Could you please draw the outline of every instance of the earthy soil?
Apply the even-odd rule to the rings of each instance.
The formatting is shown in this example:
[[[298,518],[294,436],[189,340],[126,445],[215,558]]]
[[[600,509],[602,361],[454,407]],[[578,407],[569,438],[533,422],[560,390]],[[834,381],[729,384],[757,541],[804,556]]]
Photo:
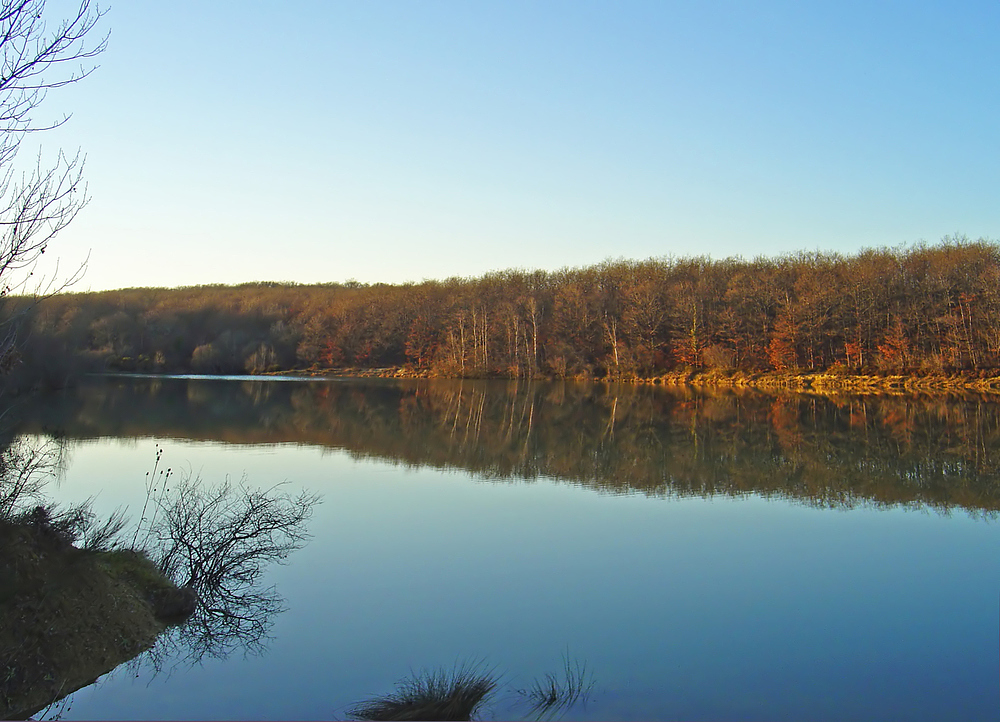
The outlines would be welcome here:
[[[44,524],[0,522],[0,719],[25,719],[148,649],[169,622],[190,614],[194,604],[190,592],[179,590],[159,573],[149,559],[134,551],[97,552],[76,548]]]

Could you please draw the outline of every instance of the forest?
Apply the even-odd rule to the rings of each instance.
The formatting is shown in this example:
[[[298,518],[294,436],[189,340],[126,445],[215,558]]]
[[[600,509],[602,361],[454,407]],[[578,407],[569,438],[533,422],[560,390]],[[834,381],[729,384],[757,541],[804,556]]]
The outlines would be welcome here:
[[[13,296],[3,299],[8,314],[22,316],[18,356],[5,359],[14,381],[59,387],[79,373],[100,371],[229,374],[301,371],[397,369],[413,375],[464,378],[594,378],[612,380],[650,379],[683,369],[737,373],[831,371],[847,374],[989,374],[1000,367],[1000,244],[989,240],[948,237],[937,243],[864,250],[851,256],[822,252],[802,252],[771,258],[664,257],[642,261],[610,260],[594,266],[553,271],[504,270],[480,276],[394,285],[351,282],[314,285],[259,283],[178,288],[139,288],[87,293],[63,293],[39,300]]]

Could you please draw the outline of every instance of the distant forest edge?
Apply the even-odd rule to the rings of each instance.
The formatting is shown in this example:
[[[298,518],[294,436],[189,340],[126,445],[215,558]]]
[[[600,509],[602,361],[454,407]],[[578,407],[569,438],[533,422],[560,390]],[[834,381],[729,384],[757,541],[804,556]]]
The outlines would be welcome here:
[[[607,261],[595,266],[553,272],[510,270],[472,277],[398,285],[356,283],[308,285],[269,283],[165,289],[146,288],[55,295],[28,308],[28,298],[5,298],[9,311],[26,313],[18,362],[10,375],[56,387],[80,372],[109,371],[224,374],[395,368],[413,375],[452,377],[655,379],[681,373],[740,374],[822,372],[834,375],[962,375],[966,378],[996,378],[1000,373],[1000,245],[994,241],[947,237],[938,244],[864,250],[852,257],[815,251],[752,260],[697,257]]]

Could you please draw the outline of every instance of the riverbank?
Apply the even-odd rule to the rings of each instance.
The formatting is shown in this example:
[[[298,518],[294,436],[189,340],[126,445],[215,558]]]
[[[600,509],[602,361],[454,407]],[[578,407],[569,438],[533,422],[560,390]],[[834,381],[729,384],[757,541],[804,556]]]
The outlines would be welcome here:
[[[672,386],[731,388],[748,388],[768,392],[782,391],[830,396],[845,395],[926,395],[963,393],[1000,394],[1000,376],[973,374],[886,375],[855,374],[828,372],[800,373],[784,373],[776,372],[759,374],[703,372],[680,372],[644,380],[639,383],[656,383]]]
[[[767,392],[783,392],[806,393],[828,396],[854,395],[942,395],[965,393],[1000,395],[1000,375],[990,372],[907,374],[860,374],[841,371],[803,372],[763,372],[759,373],[685,370],[648,377],[633,376],[616,378],[585,376],[577,376],[567,379],[580,382],[646,384],[676,387],[729,389],[750,389]],[[454,378],[439,373],[406,367],[363,368],[353,367],[338,367],[321,369],[281,371],[262,375],[343,378]],[[538,380],[559,380],[546,376],[537,376]]]
[[[185,620],[194,609],[194,593],[176,587],[141,553],[129,550],[102,551],[82,549],[71,544],[50,521],[41,507],[19,522],[0,521],[0,659],[0,719],[26,719],[148,649],[170,624]]]

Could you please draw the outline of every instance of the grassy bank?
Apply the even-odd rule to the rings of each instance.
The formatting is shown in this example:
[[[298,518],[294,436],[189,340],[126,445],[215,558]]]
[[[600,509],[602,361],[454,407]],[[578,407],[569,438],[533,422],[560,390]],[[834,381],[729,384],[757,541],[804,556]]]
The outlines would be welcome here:
[[[44,509],[33,516],[0,522],[0,657],[0,719],[21,719],[34,714],[148,649],[170,622],[183,620],[192,611],[194,600],[188,590],[179,590],[142,554],[128,550],[104,551],[82,549],[71,544],[45,516]]]

